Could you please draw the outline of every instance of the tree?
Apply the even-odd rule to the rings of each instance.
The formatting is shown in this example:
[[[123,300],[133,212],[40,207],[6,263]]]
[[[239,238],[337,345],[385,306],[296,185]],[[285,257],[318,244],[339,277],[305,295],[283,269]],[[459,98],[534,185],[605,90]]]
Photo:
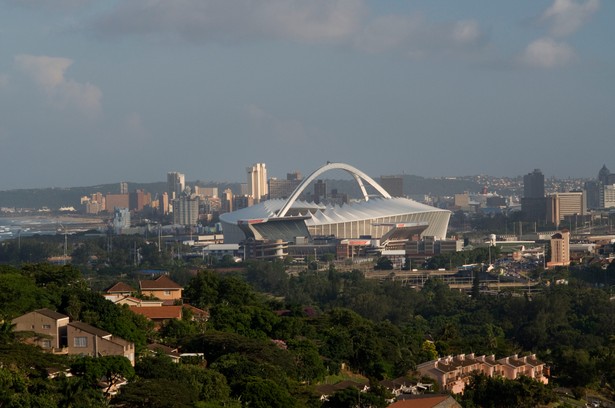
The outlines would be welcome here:
[[[383,257],[379,257],[374,268],[374,269],[379,270],[392,270],[393,268],[393,263],[390,259],[385,256],[381,256]]]
[[[188,383],[176,380],[166,379],[144,379],[138,381],[129,383],[121,388],[119,393],[112,399],[112,403],[129,408],[166,408],[170,407],[179,408],[187,408],[192,407],[194,403],[198,401],[198,391],[195,387]]]
[[[291,408],[296,406],[296,400],[290,395],[288,391],[280,386],[272,380],[255,377],[249,377],[245,383],[241,395],[245,401],[247,406],[257,408]]]
[[[134,376],[135,372],[130,362],[126,357],[120,356],[102,356],[100,357],[82,357],[75,361],[71,366],[71,372],[75,375],[82,377],[91,387],[97,387],[103,380],[106,384],[106,388],[103,392],[108,395],[110,391],[114,387],[119,383],[130,379]]]

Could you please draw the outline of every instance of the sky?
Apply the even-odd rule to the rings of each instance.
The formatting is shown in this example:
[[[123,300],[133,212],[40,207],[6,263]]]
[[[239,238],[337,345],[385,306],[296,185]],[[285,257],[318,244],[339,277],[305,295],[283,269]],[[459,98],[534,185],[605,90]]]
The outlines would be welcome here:
[[[349,163],[370,175],[413,174],[428,177],[473,175],[518,176],[540,168],[547,177],[595,177],[603,164],[614,170],[615,106],[615,2],[603,0],[518,0],[514,1],[352,0],[0,0],[0,189],[83,186],[123,181],[140,182],[165,181],[167,171],[184,172],[188,181],[246,181],[246,167],[264,161],[270,176],[282,177],[295,169],[307,175],[328,161]]]

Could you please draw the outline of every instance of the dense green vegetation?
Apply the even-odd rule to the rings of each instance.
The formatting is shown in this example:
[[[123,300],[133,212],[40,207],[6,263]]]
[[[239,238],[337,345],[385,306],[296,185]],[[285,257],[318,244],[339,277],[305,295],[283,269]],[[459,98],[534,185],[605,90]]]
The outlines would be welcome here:
[[[576,388],[591,388],[608,394],[615,383],[615,306],[606,288],[595,288],[571,276],[569,285],[546,285],[541,293],[524,296],[510,292],[495,296],[472,296],[452,290],[438,280],[429,280],[420,292],[393,282],[367,281],[359,271],[348,272],[307,270],[295,276],[287,275],[283,262],[248,263],[244,274],[231,275],[202,270],[191,277],[182,266],[174,269],[171,277],[188,282],[184,295],[196,306],[211,311],[208,323],[190,320],[170,321],[154,332],[149,321],[107,301],[89,288],[96,283],[86,281],[75,267],[40,264],[0,268],[0,309],[4,323],[0,328],[0,406],[102,406],[107,388],[96,384],[101,377],[116,378],[120,374],[130,380],[109,403],[126,407],[187,406],[206,407],[273,406],[357,406],[353,392],[340,392],[326,405],[319,401],[313,387],[330,376],[347,373],[343,367],[372,380],[373,391],[361,401],[372,406],[382,406],[385,396],[376,385],[377,380],[411,374],[416,365],[440,355],[463,353],[494,354],[499,357],[523,351],[534,352],[550,365],[553,384]],[[78,359],[48,355],[18,341],[11,329],[10,318],[45,306],[135,342],[140,353],[147,341],[157,341],[189,352],[204,353],[204,359],[176,365],[163,355],[142,354],[133,370],[116,359]],[[490,395],[514,395],[522,404],[541,405],[554,397],[550,388],[525,381],[510,383],[477,377],[462,401],[465,406],[502,406],[484,400]],[[50,367],[70,369],[74,376],[49,379],[46,369]]]

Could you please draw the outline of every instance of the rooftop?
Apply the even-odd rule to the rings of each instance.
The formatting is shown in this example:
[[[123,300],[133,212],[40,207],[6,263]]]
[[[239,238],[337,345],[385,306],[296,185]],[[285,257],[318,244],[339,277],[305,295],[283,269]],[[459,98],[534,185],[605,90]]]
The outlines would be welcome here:
[[[179,290],[183,289],[183,287],[170,279],[167,275],[162,275],[157,278],[153,280],[140,280],[139,282],[141,290],[162,290],[164,289]]]

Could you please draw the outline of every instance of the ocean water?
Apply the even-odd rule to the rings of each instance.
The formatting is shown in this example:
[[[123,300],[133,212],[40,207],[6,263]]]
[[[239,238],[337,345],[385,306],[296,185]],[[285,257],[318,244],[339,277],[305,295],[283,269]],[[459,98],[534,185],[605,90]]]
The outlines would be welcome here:
[[[18,236],[49,235],[66,232],[72,233],[105,227],[105,220],[101,218],[58,215],[39,215],[25,216],[21,215],[17,216],[10,215],[0,216],[0,241],[4,240],[17,238]]]

